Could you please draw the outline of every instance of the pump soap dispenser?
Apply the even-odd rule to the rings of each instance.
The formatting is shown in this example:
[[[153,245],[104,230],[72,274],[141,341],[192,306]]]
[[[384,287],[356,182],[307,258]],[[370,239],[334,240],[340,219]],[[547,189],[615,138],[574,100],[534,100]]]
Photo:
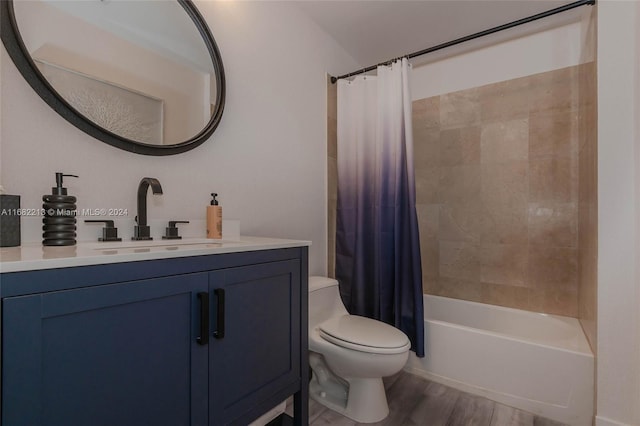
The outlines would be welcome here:
[[[222,239],[222,208],[216,199],[218,193],[211,193],[212,199],[209,206],[207,206],[206,222],[207,234],[207,238],[212,239]]]
[[[43,222],[43,245],[48,246],[70,246],[76,244],[76,197],[67,194],[67,188],[63,188],[63,177],[79,177],[75,175],[64,174],[58,171],[56,174],[56,187],[52,187],[52,195],[42,195],[44,213]]]

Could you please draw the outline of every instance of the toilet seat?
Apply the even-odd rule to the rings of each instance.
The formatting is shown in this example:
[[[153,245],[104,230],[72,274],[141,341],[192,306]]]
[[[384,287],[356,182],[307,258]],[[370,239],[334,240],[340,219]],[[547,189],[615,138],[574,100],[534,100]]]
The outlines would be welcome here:
[[[407,351],[410,346],[410,342],[405,334],[399,330],[385,323],[375,320],[355,315],[343,315],[329,319],[318,326],[319,335],[325,340],[342,347],[368,353],[381,354],[397,354]]]

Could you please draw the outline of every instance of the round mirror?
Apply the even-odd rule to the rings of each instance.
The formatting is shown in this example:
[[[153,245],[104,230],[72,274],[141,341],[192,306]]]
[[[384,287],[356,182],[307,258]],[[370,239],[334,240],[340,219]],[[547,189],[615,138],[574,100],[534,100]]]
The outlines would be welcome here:
[[[42,98],[63,117],[80,129],[106,143],[133,152],[148,155],[167,155],[181,153],[197,146],[208,139],[219,123],[224,108],[225,82],[221,58],[212,34],[191,0],[162,1],[96,0],[1,0],[0,4],[2,40],[9,54],[24,77]]]

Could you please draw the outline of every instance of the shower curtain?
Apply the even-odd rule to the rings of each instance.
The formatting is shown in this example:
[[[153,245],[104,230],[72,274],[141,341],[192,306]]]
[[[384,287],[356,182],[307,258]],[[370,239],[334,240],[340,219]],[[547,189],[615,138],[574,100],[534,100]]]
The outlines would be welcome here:
[[[419,235],[415,205],[415,180],[414,175],[411,100],[408,81],[409,67],[407,60],[403,59],[394,62],[391,66],[378,66],[376,77],[360,76],[351,82],[344,80],[338,80],[338,191],[336,249],[336,277],[339,282],[342,299],[350,313],[380,320],[395,326],[407,334],[417,355],[424,357],[424,325]]]

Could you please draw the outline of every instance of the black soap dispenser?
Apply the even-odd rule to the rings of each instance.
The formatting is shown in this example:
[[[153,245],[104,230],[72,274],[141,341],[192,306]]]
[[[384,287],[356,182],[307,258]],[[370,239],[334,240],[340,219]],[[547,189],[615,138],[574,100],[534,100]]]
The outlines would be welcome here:
[[[76,215],[77,211],[76,202],[76,197],[67,194],[67,188],[63,188],[63,177],[77,177],[79,176],[56,172],[56,187],[52,187],[52,195],[42,195],[43,205],[43,245],[48,246],[70,246],[76,244]]]

